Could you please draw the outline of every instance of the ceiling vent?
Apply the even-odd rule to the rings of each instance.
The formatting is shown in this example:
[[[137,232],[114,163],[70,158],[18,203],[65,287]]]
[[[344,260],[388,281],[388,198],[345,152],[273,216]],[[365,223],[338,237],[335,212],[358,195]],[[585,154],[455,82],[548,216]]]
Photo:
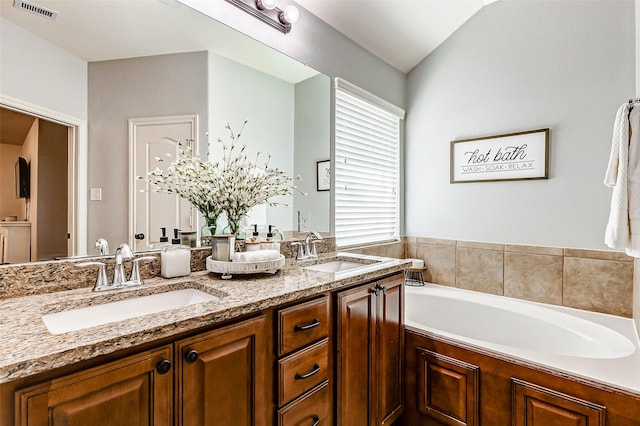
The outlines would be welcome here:
[[[22,0],[14,0],[14,7],[27,11],[45,18],[54,21],[58,18],[58,12],[51,10],[33,3]]]

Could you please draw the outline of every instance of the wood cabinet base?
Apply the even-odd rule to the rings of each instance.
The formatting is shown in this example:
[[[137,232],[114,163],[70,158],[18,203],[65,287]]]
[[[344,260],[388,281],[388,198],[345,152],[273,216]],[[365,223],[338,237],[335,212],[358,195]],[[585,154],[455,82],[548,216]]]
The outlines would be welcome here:
[[[582,380],[548,370],[544,370],[529,364],[485,351],[477,350],[438,336],[406,329],[405,410],[402,421],[402,425],[454,425],[571,426],[640,426],[640,396],[593,383],[586,383]]]

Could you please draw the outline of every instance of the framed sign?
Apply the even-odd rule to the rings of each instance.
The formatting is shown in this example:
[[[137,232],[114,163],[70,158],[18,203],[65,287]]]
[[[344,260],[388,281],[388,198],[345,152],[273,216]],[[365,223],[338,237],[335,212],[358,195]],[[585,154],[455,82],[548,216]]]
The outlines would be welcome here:
[[[450,149],[451,162],[450,171],[450,183],[489,181],[548,179],[548,159],[549,129],[535,130],[494,136],[472,139],[452,141]]]
[[[316,167],[317,171],[317,191],[330,191],[330,181],[331,173],[330,160],[324,160],[322,161],[317,161]]]

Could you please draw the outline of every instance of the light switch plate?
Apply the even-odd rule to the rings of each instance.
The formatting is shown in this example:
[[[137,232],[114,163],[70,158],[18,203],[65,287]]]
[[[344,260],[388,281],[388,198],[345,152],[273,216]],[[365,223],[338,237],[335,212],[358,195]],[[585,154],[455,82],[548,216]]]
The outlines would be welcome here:
[[[90,200],[93,201],[101,201],[102,199],[102,188],[91,188],[90,191]]]

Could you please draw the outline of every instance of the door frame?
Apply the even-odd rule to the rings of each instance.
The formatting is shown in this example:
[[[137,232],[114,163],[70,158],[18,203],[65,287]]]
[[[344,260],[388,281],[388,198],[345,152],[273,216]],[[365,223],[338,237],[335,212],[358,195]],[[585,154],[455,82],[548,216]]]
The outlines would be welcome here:
[[[68,241],[68,256],[87,255],[88,209],[87,189],[88,181],[88,131],[87,120],[72,116],[12,97],[0,93],[0,106],[9,109],[47,120],[68,127],[68,216],[67,231],[70,235]]]
[[[135,244],[134,238],[136,213],[136,192],[135,185],[137,177],[135,174],[136,154],[135,150],[136,142],[136,132],[138,126],[159,125],[165,124],[169,125],[174,124],[189,124],[192,126],[191,145],[194,155],[199,156],[197,139],[199,132],[197,114],[190,114],[186,115],[164,116],[134,118],[128,119],[129,135],[129,181],[128,185],[129,197],[129,207],[128,244],[133,248]],[[197,216],[194,221],[195,227],[198,230]],[[193,217],[193,205],[191,214]]]

